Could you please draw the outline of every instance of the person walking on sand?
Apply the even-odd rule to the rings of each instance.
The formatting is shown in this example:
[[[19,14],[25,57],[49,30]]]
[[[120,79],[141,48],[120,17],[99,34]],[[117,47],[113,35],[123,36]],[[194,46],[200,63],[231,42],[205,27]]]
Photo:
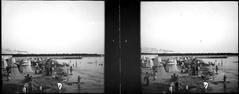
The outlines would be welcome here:
[[[150,75],[147,71],[144,78],[144,82],[146,82],[146,86],[150,85],[149,84],[149,79]]]

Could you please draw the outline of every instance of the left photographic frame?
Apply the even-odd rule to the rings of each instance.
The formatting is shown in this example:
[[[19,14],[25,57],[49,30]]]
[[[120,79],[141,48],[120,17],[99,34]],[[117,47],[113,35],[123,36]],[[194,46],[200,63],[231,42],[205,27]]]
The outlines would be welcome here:
[[[104,61],[105,55],[104,56],[105,36],[105,1],[22,1],[2,0],[2,22],[2,28],[1,32],[2,36],[2,54],[1,64],[2,74],[2,92],[9,93],[53,93],[104,93],[104,73],[105,65]]]

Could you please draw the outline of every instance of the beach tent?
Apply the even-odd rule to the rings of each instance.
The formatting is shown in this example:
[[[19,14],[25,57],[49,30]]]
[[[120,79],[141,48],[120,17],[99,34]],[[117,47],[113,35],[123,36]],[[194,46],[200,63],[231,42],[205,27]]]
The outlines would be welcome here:
[[[159,63],[162,62],[161,57],[158,57],[158,56],[154,58],[153,61],[155,66],[159,66]]]
[[[19,70],[16,64],[12,64],[11,69],[11,74],[10,75],[11,79],[23,79],[24,77],[19,71]]]
[[[8,67],[6,59],[3,59],[2,57],[1,64],[2,62],[1,66],[2,64],[2,69],[6,69],[7,65]]]
[[[179,71],[177,67],[177,63],[176,59],[171,59],[167,65],[168,69],[168,72],[178,72]]]
[[[33,72],[32,68],[31,67],[31,61],[26,59],[25,59],[21,62],[20,69],[23,73],[32,72]]]
[[[152,58],[150,61],[149,59],[149,65],[151,69],[154,65]]]
[[[168,74],[166,72],[164,67],[162,63],[159,63],[159,65],[157,69],[157,71],[159,78],[164,78],[168,77]]]
[[[9,67],[11,67],[11,74],[10,75],[11,79],[22,79],[23,77],[19,71],[18,67],[17,67],[15,58],[12,57],[8,59],[7,62]]]

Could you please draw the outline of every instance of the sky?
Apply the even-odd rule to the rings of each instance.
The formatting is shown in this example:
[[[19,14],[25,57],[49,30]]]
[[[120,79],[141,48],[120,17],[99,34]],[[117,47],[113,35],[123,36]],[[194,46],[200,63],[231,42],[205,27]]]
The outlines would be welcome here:
[[[236,2],[192,2],[150,2],[144,1],[146,2],[141,2],[141,47],[147,47],[160,49],[173,50],[174,52],[193,53],[228,53],[226,52],[234,53],[238,53],[238,3]]]
[[[2,31],[1,29],[2,37],[2,48],[7,49],[24,51],[28,51],[30,53],[52,53],[50,54],[59,53],[104,53],[104,17],[104,1],[2,1]]]

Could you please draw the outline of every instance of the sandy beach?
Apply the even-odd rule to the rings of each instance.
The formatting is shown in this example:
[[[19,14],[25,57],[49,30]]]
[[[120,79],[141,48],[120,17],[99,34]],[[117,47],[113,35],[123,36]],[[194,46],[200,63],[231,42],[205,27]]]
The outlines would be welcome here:
[[[43,83],[43,92],[46,93],[59,93],[57,92],[66,93],[103,93],[104,91],[104,57],[84,57],[81,59],[53,59],[59,64],[66,63],[70,65],[68,66],[63,67],[65,66],[55,68],[55,70],[54,70],[59,78],[59,79],[53,79],[52,76],[47,76],[43,73],[44,74],[35,74],[35,67],[31,66],[34,72],[20,73],[20,76],[15,77],[14,79],[9,79],[11,80],[7,81],[7,77],[5,76],[2,77],[2,83],[3,81],[2,87],[3,93],[21,93],[24,84],[23,80],[25,75],[29,74],[32,76],[32,80],[33,88],[32,93],[39,93],[38,87],[39,88],[41,83]],[[72,75],[68,75],[66,76],[68,80],[69,81],[64,81],[60,78],[64,78],[61,73],[65,70],[70,69],[70,66],[72,66],[73,72],[72,70]],[[57,83],[62,83],[63,85],[61,91],[58,90]],[[78,84],[77,79],[79,75],[81,78],[80,84]],[[2,69],[2,73],[5,72]],[[77,62],[77,67],[76,65]]]
[[[238,57],[236,56],[231,56],[233,57],[223,58],[214,58],[200,59],[207,63],[209,61],[214,62],[216,59],[217,63],[216,64],[220,63],[221,61],[223,62],[223,66],[219,66],[218,74],[215,74],[214,77],[214,81],[211,75],[208,80],[203,80],[196,75],[191,75],[179,72],[180,71],[176,72],[158,72],[158,73],[155,80],[154,81],[152,75],[150,78],[150,82],[148,86],[145,85],[144,78],[146,72],[150,72],[153,71],[149,68],[141,68],[142,90],[143,93],[169,93],[169,87],[171,82],[171,76],[173,73],[177,73],[175,74],[179,75],[179,80],[181,87],[178,92],[179,93],[186,93],[185,88],[185,84],[189,85],[189,93],[205,93],[204,89],[203,88],[203,82],[205,81],[209,83],[206,93],[238,93]],[[224,74],[227,76],[226,87],[224,87],[223,78]],[[202,71],[204,69],[202,68],[198,71]],[[150,56],[153,57],[155,56]]]

